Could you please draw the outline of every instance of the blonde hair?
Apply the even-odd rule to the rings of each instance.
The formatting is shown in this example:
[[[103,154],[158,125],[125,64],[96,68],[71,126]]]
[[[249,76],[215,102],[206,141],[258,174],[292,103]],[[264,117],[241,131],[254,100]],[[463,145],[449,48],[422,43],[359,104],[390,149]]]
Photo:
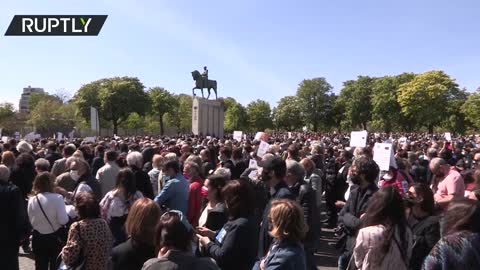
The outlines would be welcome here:
[[[272,226],[270,233],[273,237],[282,240],[296,241],[300,241],[304,238],[307,231],[308,227],[305,223],[304,218],[304,214],[302,209],[299,204],[294,201],[286,199],[276,200],[272,202],[272,206],[269,215],[269,219]]]

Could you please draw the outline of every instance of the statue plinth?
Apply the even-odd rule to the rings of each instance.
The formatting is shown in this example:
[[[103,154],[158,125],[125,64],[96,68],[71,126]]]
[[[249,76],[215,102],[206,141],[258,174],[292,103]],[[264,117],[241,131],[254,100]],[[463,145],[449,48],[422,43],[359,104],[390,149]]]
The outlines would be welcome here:
[[[192,133],[196,135],[211,136],[222,138],[224,135],[224,110],[223,106],[221,102],[217,100],[209,100],[195,96],[193,100],[192,111]]]

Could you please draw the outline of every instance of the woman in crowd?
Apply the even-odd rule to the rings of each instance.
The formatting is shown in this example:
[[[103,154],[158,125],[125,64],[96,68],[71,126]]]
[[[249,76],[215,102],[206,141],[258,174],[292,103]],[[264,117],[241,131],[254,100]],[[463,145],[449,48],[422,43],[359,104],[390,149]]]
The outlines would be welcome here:
[[[189,190],[188,205],[187,218],[190,224],[195,227],[198,226],[198,222],[200,217],[202,205],[203,196],[202,195],[202,187],[204,182],[200,175],[200,168],[196,163],[192,162],[185,162],[183,171],[184,175],[189,182]]]
[[[407,270],[410,259],[413,238],[410,230],[406,222],[404,202],[396,187],[392,186],[386,186],[375,193],[370,200],[363,222],[364,226],[358,233],[351,263],[355,263],[355,266],[359,269],[390,269]]]
[[[452,203],[447,210],[443,222],[442,234],[443,236],[439,242],[435,245],[425,260],[422,269],[427,270],[438,270],[436,269],[449,270],[480,269],[480,202],[473,200],[465,200]]]
[[[31,154],[23,153],[16,158],[15,162],[16,166],[13,169],[10,176],[10,181],[18,187],[19,187],[23,194],[24,198],[27,198],[28,193],[31,193],[33,181],[35,177],[35,170],[34,159]]]
[[[203,210],[199,220],[199,226],[208,228],[209,230],[216,231],[220,230],[227,221],[227,215],[223,197],[221,192],[226,183],[224,178],[220,176],[216,175],[211,175],[205,182],[207,189],[207,199],[208,201]]]
[[[109,255],[112,248],[112,236],[108,225],[104,219],[100,218],[100,207],[91,192],[80,192],[75,198],[75,206],[80,220],[71,225],[67,243],[63,249],[61,257],[65,265],[73,266],[83,262],[86,270],[104,270],[108,268]]]
[[[53,176],[49,173],[40,173],[35,179],[33,183],[33,192],[34,196],[29,199],[28,206],[28,214],[30,222],[33,228],[32,243],[33,252],[35,256],[35,266],[36,270],[57,270],[57,258],[66,240],[66,231],[61,227],[69,221],[66,211],[64,201],[62,196],[53,192]]]
[[[206,258],[198,258],[193,256],[191,252],[191,243],[193,239],[194,232],[193,229],[184,216],[181,211],[171,210],[162,215],[156,230],[155,242],[158,250],[158,258],[148,260],[144,265],[142,269],[145,270],[168,270],[172,269],[179,270],[217,270],[218,268],[213,262]]]
[[[13,152],[9,151],[6,151],[2,153],[2,159],[1,157],[2,162],[0,162],[11,170],[9,171],[12,171],[16,165],[15,162],[15,156]]]
[[[273,201],[268,218],[269,217],[272,228],[270,233],[275,239],[266,257],[254,265],[253,270],[272,270],[276,269],[293,270],[306,270],[306,260],[304,250],[301,242],[305,236],[307,227],[304,221],[303,211],[297,202],[285,199]]]
[[[118,174],[115,188],[111,191],[107,193],[100,203],[101,211],[101,215],[108,223],[114,238],[114,246],[115,246],[127,240],[127,236],[123,228],[131,206],[136,200],[143,197],[142,193],[136,189],[135,178],[133,172],[127,168],[125,169],[121,169]]]
[[[413,233],[414,240],[412,250],[412,255],[409,266],[411,270],[420,270],[424,260],[434,246],[440,238],[440,230],[439,217],[434,215],[434,199],[432,190],[425,184],[418,183],[411,187],[408,192],[406,200],[408,216],[407,221]]]
[[[161,213],[160,207],[153,201],[147,198],[141,198],[134,203],[130,210],[125,226],[125,230],[129,237],[127,241],[119,245],[113,249],[111,258],[113,270],[140,270],[147,260],[155,257],[155,243],[153,235],[155,234],[155,229],[159,220]]]
[[[305,170],[306,175],[305,176],[305,182],[309,183],[313,190],[315,191],[316,195],[317,204],[317,208],[319,208],[321,204],[322,195],[323,191],[322,185],[321,172],[320,170],[316,169],[315,164],[310,158],[305,158],[300,161],[300,163],[303,167]]]
[[[255,259],[258,234],[256,223],[254,224],[252,215],[254,208],[253,192],[248,184],[242,181],[236,180],[232,180],[223,188],[222,192],[228,211],[228,221],[218,233],[203,227],[197,228],[201,251],[203,255],[213,258],[221,269],[226,270],[236,270],[251,269]]]

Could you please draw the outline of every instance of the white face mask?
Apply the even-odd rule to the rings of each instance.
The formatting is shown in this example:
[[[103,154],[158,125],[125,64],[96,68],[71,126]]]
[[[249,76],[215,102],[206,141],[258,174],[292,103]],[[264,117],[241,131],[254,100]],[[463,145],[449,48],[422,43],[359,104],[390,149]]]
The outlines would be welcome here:
[[[71,170],[69,174],[70,174],[70,176],[74,181],[78,181],[78,180],[80,177],[80,175],[79,175],[77,170]]]
[[[387,174],[386,173],[383,177],[383,179],[388,181],[392,179],[393,179],[393,175]]]

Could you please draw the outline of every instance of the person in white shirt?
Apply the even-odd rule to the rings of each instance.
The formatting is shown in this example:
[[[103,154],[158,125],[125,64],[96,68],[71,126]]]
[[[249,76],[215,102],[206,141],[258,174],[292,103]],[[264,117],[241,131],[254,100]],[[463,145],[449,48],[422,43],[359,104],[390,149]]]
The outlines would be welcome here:
[[[120,170],[120,168],[116,162],[118,157],[118,153],[114,151],[107,151],[104,158],[105,164],[97,171],[96,178],[99,182],[101,187],[102,193],[102,198],[110,191],[115,187],[117,176]]]
[[[128,239],[124,229],[124,225],[130,208],[136,200],[143,197],[143,194],[137,190],[135,182],[135,176],[131,169],[126,168],[119,171],[115,188],[107,193],[100,203],[101,215],[108,223],[114,238],[114,246],[124,242]]]
[[[37,270],[57,269],[56,263],[58,255],[63,247],[66,236],[63,226],[68,223],[69,219],[67,215],[65,205],[62,196],[53,192],[53,175],[49,173],[41,173],[36,176],[33,185],[33,191],[35,196],[30,197],[27,210],[30,222],[33,228],[32,242],[33,252],[35,256],[35,265]]]

